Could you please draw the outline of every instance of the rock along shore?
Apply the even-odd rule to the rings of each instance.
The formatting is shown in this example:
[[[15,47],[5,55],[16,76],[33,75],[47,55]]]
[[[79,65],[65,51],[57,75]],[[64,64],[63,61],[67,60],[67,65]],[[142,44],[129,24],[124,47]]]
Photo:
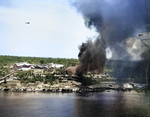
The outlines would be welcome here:
[[[44,84],[43,82],[29,83],[20,83],[20,81],[9,81],[11,82],[7,82],[5,85],[5,83],[1,85],[0,86],[0,90],[3,91],[12,91],[16,92],[14,91],[21,92],[43,92],[41,91],[48,92],[77,92],[79,90],[80,84],[79,82],[72,81],[65,83],[60,83],[52,85],[48,84]]]
[[[124,87],[120,86],[114,82],[104,82],[100,84],[88,86],[82,86],[81,83],[74,81],[69,81],[66,83],[60,83],[52,85],[48,84],[45,84],[42,82],[37,81],[36,83],[20,83],[20,81],[16,81],[18,80],[14,81],[10,81],[5,84],[5,83],[1,85],[0,86],[0,90],[3,91],[21,92],[76,92],[80,93],[93,92],[101,92],[105,91],[110,92],[111,90],[127,92],[128,91],[130,92],[132,89],[132,87]]]

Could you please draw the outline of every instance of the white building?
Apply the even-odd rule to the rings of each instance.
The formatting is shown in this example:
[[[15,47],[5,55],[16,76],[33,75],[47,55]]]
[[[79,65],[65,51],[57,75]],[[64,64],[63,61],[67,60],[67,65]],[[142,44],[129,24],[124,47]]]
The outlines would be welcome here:
[[[65,65],[59,64],[57,64],[51,63],[51,66],[49,67],[54,68],[60,68],[64,66]]]
[[[20,70],[25,71],[29,70],[34,66],[26,62],[21,62],[23,63],[17,63],[13,66],[13,70],[16,71]]]

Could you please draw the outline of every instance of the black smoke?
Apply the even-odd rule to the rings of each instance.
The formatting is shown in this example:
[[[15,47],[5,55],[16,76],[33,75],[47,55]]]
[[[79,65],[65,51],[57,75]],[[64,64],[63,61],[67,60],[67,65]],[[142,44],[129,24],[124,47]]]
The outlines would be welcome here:
[[[134,52],[129,51],[130,49],[127,44],[130,42],[130,45],[132,49],[132,44],[136,45],[140,45],[135,43],[131,43],[135,39],[127,39],[130,38],[135,37],[138,33],[142,32],[146,32],[150,31],[150,1],[148,0],[75,0],[72,4],[76,9],[78,12],[82,14],[84,19],[85,19],[85,25],[89,28],[93,27],[94,26],[99,34],[97,38],[94,42],[90,41],[90,40],[85,43],[82,43],[82,44],[79,48],[80,51],[78,56],[80,61],[80,63],[76,68],[76,72],[80,74],[82,74],[87,71],[91,71],[95,72],[100,73],[102,72],[105,66],[106,58],[106,52],[107,48],[109,48],[112,54],[112,55],[111,59],[120,60],[133,60],[133,56],[134,57],[136,61],[136,53]],[[135,51],[135,49],[132,50]]]
[[[85,23],[87,27],[89,27],[94,26],[99,34],[101,41],[98,41],[97,45],[101,45],[99,44],[102,43],[103,47],[101,47],[105,49],[109,47],[112,51],[113,52],[112,57],[112,58],[130,60],[132,55],[126,51],[126,49],[119,45],[126,39],[130,37],[135,37],[137,33],[144,32],[148,30],[148,23],[150,23],[148,19],[149,14],[148,10],[150,10],[149,6],[150,2],[149,0],[76,0],[72,3],[75,8],[76,8],[78,12],[82,14],[85,19]],[[79,55],[79,57],[84,58],[80,56],[80,54]],[[81,52],[82,54],[82,49],[81,48]]]
[[[104,69],[105,65],[106,57],[105,53],[105,49],[104,49],[103,45],[100,45],[103,43],[100,43],[100,39],[98,37],[93,43],[92,40],[88,40],[86,43],[82,43],[82,44],[79,48],[80,51],[78,55],[80,62],[80,63],[76,68],[76,73],[79,75],[81,75],[86,72],[89,71],[93,73],[102,73]]]

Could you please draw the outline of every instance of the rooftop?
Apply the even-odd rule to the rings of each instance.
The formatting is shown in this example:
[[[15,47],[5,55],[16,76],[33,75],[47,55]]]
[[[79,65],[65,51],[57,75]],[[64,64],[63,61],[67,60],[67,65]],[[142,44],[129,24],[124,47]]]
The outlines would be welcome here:
[[[26,62],[21,62],[23,63],[16,63],[17,66],[21,66],[25,65],[29,66],[32,65]]]

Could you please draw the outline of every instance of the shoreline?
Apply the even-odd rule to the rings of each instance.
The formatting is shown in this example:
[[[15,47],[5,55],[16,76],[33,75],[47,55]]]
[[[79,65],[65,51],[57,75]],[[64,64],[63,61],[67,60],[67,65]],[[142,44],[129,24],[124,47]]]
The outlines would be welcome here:
[[[66,90],[58,91],[52,90],[48,90],[34,91],[35,90],[31,91],[27,90],[28,91],[16,90],[11,91],[13,90],[1,90],[0,88],[0,92],[14,93],[12,92],[16,93],[14,92],[19,93],[74,93],[83,94],[94,93],[98,93],[107,92],[107,93],[112,92],[116,92],[120,93],[118,92],[130,93],[145,94],[150,94],[150,92],[138,92],[135,90],[128,91],[124,91],[120,90],[121,91],[114,90],[110,90],[96,91],[91,91],[81,92],[78,90],[79,91]]]
[[[99,84],[92,85],[88,86],[84,86],[79,82],[74,81],[70,81],[63,83],[59,83],[51,85],[52,84],[45,84],[42,82],[37,81],[36,83],[22,83],[18,80],[13,80],[11,81],[7,81],[7,82],[0,85],[0,91],[18,92],[57,92],[55,93],[59,92],[68,93],[74,92],[81,93],[100,92],[109,92],[113,90],[113,91],[117,91],[128,92],[134,91],[138,93],[145,92],[145,93],[149,92],[148,90],[144,89],[135,89],[137,88],[130,87],[127,85],[128,83],[123,84],[119,84],[115,82],[102,82]]]
[[[119,92],[129,92],[144,93],[149,93],[146,91],[138,91],[130,88],[126,89],[120,88],[111,88],[105,87],[105,88],[103,87],[99,88],[95,88],[81,87],[78,87],[74,88],[48,88],[38,89],[32,88],[34,89],[28,88],[21,88],[15,89],[11,88],[13,89],[5,88],[0,88],[0,91],[9,92],[42,92],[57,93],[88,93],[103,92],[110,92],[114,91]]]

